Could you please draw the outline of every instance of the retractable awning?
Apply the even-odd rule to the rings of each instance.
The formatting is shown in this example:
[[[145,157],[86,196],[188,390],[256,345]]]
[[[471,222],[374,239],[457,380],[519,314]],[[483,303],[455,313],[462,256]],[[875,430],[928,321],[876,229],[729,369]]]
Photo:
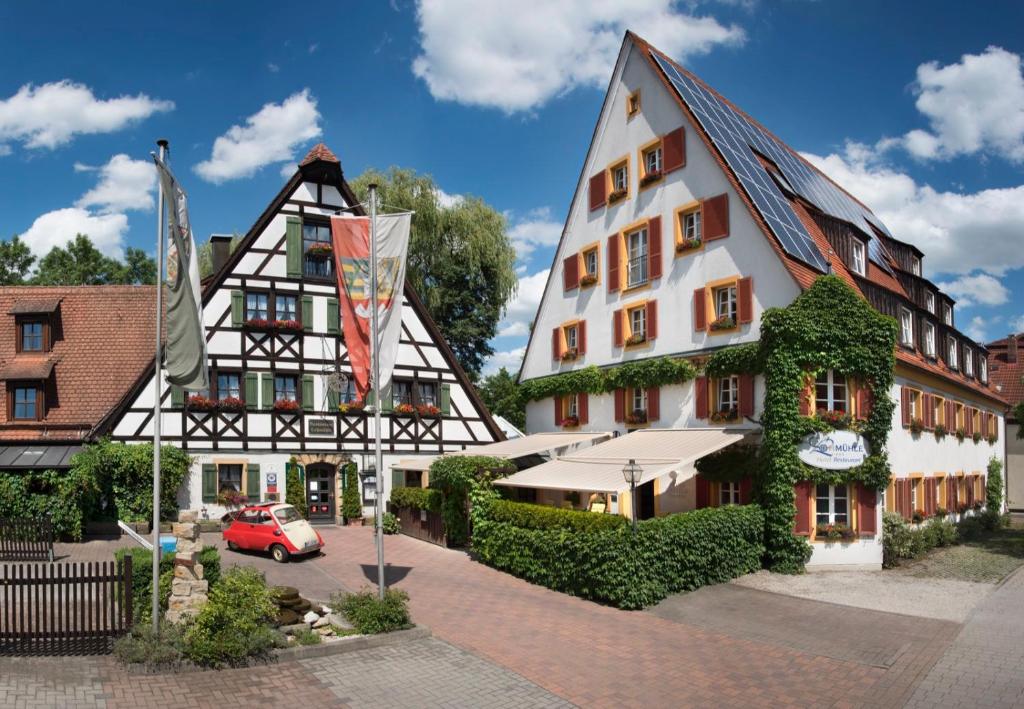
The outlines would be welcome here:
[[[608,440],[612,434],[605,432],[553,432],[534,434],[480,446],[475,446],[460,451],[444,454],[448,456],[489,456],[505,458],[512,460],[526,456],[559,451],[573,447]],[[423,456],[402,460],[392,465],[393,470],[426,471],[439,456]]]
[[[83,446],[70,445],[19,445],[15,446],[0,446],[0,469],[62,469],[70,467],[70,460],[73,455],[83,450]]]
[[[628,487],[623,478],[622,469],[631,459],[644,470],[638,485],[675,471],[690,477],[694,474],[693,464],[700,458],[741,440],[752,432],[748,429],[717,429],[648,429],[634,432],[525,470],[495,481],[497,485],[544,489],[575,490],[615,493]]]

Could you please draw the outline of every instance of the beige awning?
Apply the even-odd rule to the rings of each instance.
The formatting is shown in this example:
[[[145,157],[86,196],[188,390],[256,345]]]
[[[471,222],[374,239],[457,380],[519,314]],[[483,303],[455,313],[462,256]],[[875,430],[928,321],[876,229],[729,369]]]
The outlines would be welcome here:
[[[700,458],[739,441],[752,432],[748,429],[708,429],[646,429],[615,438],[587,449],[519,472],[494,482],[500,485],[544,489],[573,490],[616,493],[627,488],[622,469],[632,458],[643,470],[638,485],[675,471],[690,478],[694,473],[693,464]]]
[[[606,432],[553,432],[535,434],[479,446],[470,447],[466,449],[444,454],[450,456],[489,456],[506,458],[512,460],[526,456],[549,452],[559,452],[574,446],[587,445],[610,439],[611,434]],[[422,456],[402,460],[392,465],[391,469],[417,471],[426,471],[439,456]]]

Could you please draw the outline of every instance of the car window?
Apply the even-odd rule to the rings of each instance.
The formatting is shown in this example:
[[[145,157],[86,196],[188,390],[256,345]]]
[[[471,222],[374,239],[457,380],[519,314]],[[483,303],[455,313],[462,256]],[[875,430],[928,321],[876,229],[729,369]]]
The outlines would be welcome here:
[[[240,522],[253,524],[258,523],[259,519],[258,520],[259,515],[258,511],[254,510],[245,510],[240,514],[239,518]]]
[[[293,506],[288,506],[277,509],[274,513],[281,524],[286,524],[302,519],[297,511]]]
[[[260,523],[265,524],[273,524],[273,519],[268,511],[264,511],[260,513],[259,518]]]

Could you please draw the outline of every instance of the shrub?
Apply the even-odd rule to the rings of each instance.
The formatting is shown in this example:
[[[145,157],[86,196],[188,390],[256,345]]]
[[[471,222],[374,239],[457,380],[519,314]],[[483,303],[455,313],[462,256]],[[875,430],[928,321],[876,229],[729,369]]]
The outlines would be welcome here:
[[[308,512],[305,492],[299,470],[299,467],[296,459],[293,456],[286,468],[285,491],[285,502],[292,505],[299,513],[304,518],[308,517]]]
[[[400,525],[400,521],[398,517],[392,513],[388,512],[382,516],[382,524],[383,534],[392,535],[400,533],[401,529]]]
[[[365,587],[360,592],[351,594],[339,593],[333,595],[330,602],[331,609],[343,614],[360,634],[376,634],[390,632],[411,627],[411,621],[407,605],[409,597],[405,591],[392,588],[386,589],[384,599],[380,601],[377,591]]]
[[[362,504],[359,489],[357,470],[355,463],[349,463],[343,466],[344,482],[344,487],[342,503],[342,512],[344,517],[349,520],[354,520],[362,518]]]
[[[925,529],[929,531],[935,543],[933,546],[942,547],[951,546],[957,543],[958,539],[958,534],[956,525],[947,519],[936,517],[928,521]]]
[[[313,630],[307,628],[296,630],[293,634],[298,645],[307,646],[320,644],[322,640],[321,636]]]
[[[890,568],[897,566],[902,559],[913,559],[936,547],[949,546],[957,543],[959,535],[957,526],[943,518],[935,517],[916,529],[909,526],[898,513],[883,512],[883,567]]]
[[[84,520],[96,516],[99,505],[99,487],[94,476],[87,471],[72,469],[59,472],[51,470],[20,473],[0,473],[0,518],[13,519],[35,519],[47,516],[52,523],[56,536],[70,538],[77,541],[81,539]]]
[[[426,510],[432,512],[441,512],[442,494],[440,490],[429,488],[406,487],[400,486],[392,489],[390,498],[390,502],[396,507],[401,508],[405,507],[420,510]]]
[[[488,481],[516,470],[506,459],[483,456],[450,456],[438,458],[431,464],[429,474],[430,486],[442,492],[442,511],[447,542],[454,547],[464,544],[469,536],[468,496],[471,489],[478,481],[484,480]]]
[[[529,529],[566,529],[579,532],[585,532],[606,529],[614,529],[628,524],[628,519],[619,515],[606,514],[564,509],[505,500],[494,500],[489,513],[493,521],[507,523],[520,528]]]
[[[1001,512],[1003,507],[1003,493],[1002,464],[1000,460],[993,456],[988,463],[987,471],[986,492],[986,505],[988,509],[997,512]]]
[[[133,567],[132,582],[133,618],[140,622],[151,618],[152,552],[146,548],[132,547],[115,550],[115,560],[121,561],[125,556],[131,556]],[[204,577],[211,588],[216,584],[220,577],[220,556],[216,547],[208,546],[203,548],[199,556],[199,562],[204,566]],[[166,610],[173,577],[173,554],[166,554],[160,560],[160,606]]]
[[[151,669],[172,669],[180,663],[183,655],[183,645],[180,627],[170,623],[161,622],[159,636],[155,635],[150,622],[140,622],[131,629],[130,633],[116,640],[113,647],[114,656],[123,664],[142,664]]]
[[[247,567],[234,567],[222,576],[217,584],[210,589],[208,602],[184,633],[184,652],[189,659],[202,666],[219,667],[226,665],[238,665],[250,657],[264,655],[280,644],[280,636],[269,626],[278,611],[261,572]]]

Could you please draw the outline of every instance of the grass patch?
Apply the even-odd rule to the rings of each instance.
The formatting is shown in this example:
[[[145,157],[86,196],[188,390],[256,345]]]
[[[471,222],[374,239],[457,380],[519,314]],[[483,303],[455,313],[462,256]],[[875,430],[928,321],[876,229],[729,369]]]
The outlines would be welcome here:
[[[933,577],[985,583],[997,583],[1024,563],[1024,527],[1016,526],[993,530],[963,541],[960,545],[938,549],[915,561],[906,563],[899,572],[918,577]]]

